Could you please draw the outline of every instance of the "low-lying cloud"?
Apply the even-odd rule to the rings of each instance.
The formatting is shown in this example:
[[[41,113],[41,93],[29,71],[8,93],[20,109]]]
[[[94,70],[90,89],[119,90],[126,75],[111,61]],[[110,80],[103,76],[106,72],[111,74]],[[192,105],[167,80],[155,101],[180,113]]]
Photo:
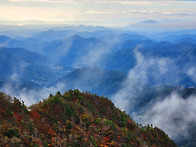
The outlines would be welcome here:
[[[49,97],[50,94],[54,94],[61,89],[63,88],[61,87],[65,87],[65,85],[61,83],[49,88],[42,88],[38,89],[34,88],[30,89],[26,87],[22,87],[19,85],[14,85],[7,83],[5,83],[0,89],[0,91],[24,101],[25,105],[29,106],[38,102],[38,101]],[[60,91],[63,92],[65,91]]]
[[[196,84],[196,73],[195,75],[196,71],[196,68],[194,67],[192,67],[190,68],[186,71],[186,73]]]
[[[174,92],[175,93],[173,93],[162,100],[159,100],[152,104],[150,109],[147,109],[144,114],[138,116],[134,116],[134,119],[138,122],[142,123],[143,124],[152,124],[164,130],[170,137],[174,139],[178,139],[180,136],[183,137],[187,137],[189,134],[189,129],[193,126],[191,125],[196,123],[196,116],[195,118],[196,110],[196,96],[189,96],[191,97],[185,99],[180,96],[179,94]]]
[[[130,102],[136,97],[143,92],[143,91],[146,85],[151,86],[164,84],[172,82],[174,76],[178,76],[175,74],[177,70],[178,72],[178,67],[176,66],[174,61],[168,58],[150,57],[146,57],[140,53],[139,49],[140,47],[134,49],[134,54],[136,61],[136,65],[129,71],[128,78],[123,82],[122,87],[112,98],[115,104],[123,110],[130,111]],[[134,105],[133,102],[132,105]]]
[[[148,102],[138,110],[139,112],[132,113],[134,107],[137,101],[141,101],[139,98],[144,92],[148,90],[146,86],[161,85],[171,85],[174,83],[178,83],[178,80],[180,80],[180,76],[178,77],[179,73],[184,71],[183,69],[179,69],[175,61],[169,58],[161,58],[142,55],[138,47],[134,51],[135,59],[136,57],[137,62],[134,68],[129,71],[128,78],[124,81],[122,86],[120,90],[112,97],[112,99],[116,106],[127,112],[131,114],[136,122],[144,124],[152,124],[164,130],[171,138],[176,139],[180,137],[186,137],[189,135],[189,131],[191,125],[196,123],[196,116],[195,118],[196,110],[196,96],[191,96],[187,98],[183,98],[177,91],[171,93],[171,95],[167,94],[167,95],[163,97],[157,97]],[[194,80],[195,76],[194,75],[195,68],[191,68],[186,73]],[[143,98],[142,101],[145,101]]]

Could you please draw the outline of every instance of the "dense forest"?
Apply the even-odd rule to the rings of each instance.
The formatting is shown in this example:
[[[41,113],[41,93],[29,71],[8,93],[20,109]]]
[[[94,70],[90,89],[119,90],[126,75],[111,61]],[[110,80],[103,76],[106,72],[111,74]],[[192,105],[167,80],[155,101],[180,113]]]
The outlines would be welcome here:
[[[54,95],[51,94],[47,99],[44,99],[36,104],[34,104],[29,107],[25,106],[24,102],[14,97],[10,97],[4,93],[0,93],[0,142],[1,146],[35,146],[33,147],[40,146],[46,147],[51,146],[74,146],[76,147],[81,146],[86,147],[92,146],[99,147],[97,146],[105,147],[109,146],[118,147],[129,147],[133,146],[137,147],[142,146],[151,146],[156,147],[160,146],[169,147],[176,146],[172,140],[160,129],[151,125],[143,126],[134,122],[126,113],[115,107],[111,100],[106,97],[99,97],[98,95],[87,92],[81,92],[78,90],[70,90],[62,94],[58,92]]]

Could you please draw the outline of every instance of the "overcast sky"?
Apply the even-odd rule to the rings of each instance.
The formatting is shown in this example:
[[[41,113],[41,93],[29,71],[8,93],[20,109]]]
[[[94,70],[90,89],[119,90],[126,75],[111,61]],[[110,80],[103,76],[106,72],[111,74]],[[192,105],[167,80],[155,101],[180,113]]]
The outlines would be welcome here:
[[[143,1],[135,0],[0,0],[0,24],[14,25],[33,24],[49,24],[62,25],[66,24],[70,25],[75,24],[94,25],[115,26],[119,26],[126,25],[146,20],[166,21],[190,21],[196,21],[196,1],[182,1],[178,0],[174,1],[159,0],[161,1],[153,0],[147,0]]]

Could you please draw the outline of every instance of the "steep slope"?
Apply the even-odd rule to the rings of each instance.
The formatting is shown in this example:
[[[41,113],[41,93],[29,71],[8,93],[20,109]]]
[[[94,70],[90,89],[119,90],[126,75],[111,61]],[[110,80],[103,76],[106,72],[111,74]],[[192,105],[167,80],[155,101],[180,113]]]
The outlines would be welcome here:
[[[148,126],[144,127],[135,123],[126,113],[119,110],[114,105],[109,99],[88,93],[82,93],[77,90],[70,90],[62,95],[58,91],[56,95],[50,95],[49,98],[31,106],[29,111],[22,102],[15,98],[13,99],[3,93],[0,93],[0,123],[1,121],[0,130],[0,142],[3,147],[7,145],[12,146],[67,146],[100,146],[104,147],[111,146],[117,147],[118,146],[133,146],[137,147],[144,146],[165,146],[174,147],[175,145],[164,132],[159,129]]]
[[[100,95],[104,95],[109,96],[115,92],[120,88],[122,81],[124,81],[126,79],[126,75],[123,74],[123,73],[115,71],[106,71],[98,68],[92,67],[83,67],[85,68],[80,68],[75,70],[67,75],[64,76],[51,85],[49,86],[53,86],[62,83],[64,84],[66,89],[79,89],[83,91],[85,91],[87,90]]]
[[[196,50],[196,45],[192,43],[186,42],[171,43],[169,42],[154,42],[150,40],[138,41],[131,40],[127,40],[122,43],[120,43],[116,45],[114,50],[118,50],[116,52],[112,52],[109,56],[106,57],[104,64],[105,64],[107,69],[113,70],[117,69],[119,71],[126,73],[136,64],[136,60],[134,54],[135,51],[141,52],[142,55],[151,57],[152,58],[158,57],[161,58],[170,58],[174,60],[178,63],[179,61],[179,64],[184,64],[187,62],[195,62]],[[120,59],[122,60],[117,60]],[[126,65],[128,66],[123,66]]]
[[[6,36],[0,36],[0,45],[1,47],[14,48],[24,48],[30,51],[35,52],[44,56],[49,57],[53,59],[53,62],[63,63],[64,66],[66,63],[70,65],[74,64],[79,61],[77,60],[84,56],[90,51],[96,50],[100,48],[102,48],[106,46],[106,42],[101,40],[94,37],[82,37],[76,34],[76,33],[72,34],[72,31],[59,31],[60,35],[55,34],[55,31],[47,31],[49,32],[43,35],[46,37],[41,36],[37,38],[24,38],[20,39],[16,38],[10,38]],[[50,40],[49,42],[46,42],[40,38],[53,38],[53,35],[57,37],[58,38],[54,38],[54,40]],[[62,37],[60,36],[62,35],[66,35],[64,36],[68,35],[68,37]],[[70,36],[68,32],[71,32]]]
[[[115,47],[120,48],[124,48],[112,53],[106,57],[103,63],[104,69],[109,70],[115,70],[127,74],[135,67],[140,66],[143,71],[146,72],[146,76],[150,79],[145,85],[159,85],[166,84],[174,86],[184,86],[186,87],[195,86],[194,80],[191,71],[195,69],[193,65],[196,63],[196,45],[188,42],[181,42],[176,44],[168,42],[158,42],[156,43],[151,41],[147,41],[139,42],[135,41],[135,45],[132,40],[123,42],[123,44],[118,44],[120,45]],[[158,69],[164,67],[164,74],[160,76],[161,80],[153,81],[155,76],[162,72]],[[170,67],[172,63],[174,66]],[[139,47],[137,47],[137,42],[138,44]],[[158,65],[155,69],[156,64]],[[136,55],[140,54],[140,56]]]
[[[143,112],[147,110],[146,109],[150,108],[157,101],[162,101],[172,94],[173,93],[178,93],[183,99],[187,99],[192,96],[195,96],[196,94],[196,89],[191,87],[187,88],[181,87],[174,87],[166,85],[160,85],[162,86],[151,87],[147,87],[146,85],[145,89],[144,87],[140,94],[137,95],[129,104],[134,103],[134,108],[131,109],[132,113],[134,110],[134,113],[138,113],[138,114]]]
[[[194,106],[196,99],[196,89],[192,87],[186,88],[179,87],[163,86],[157,87],[147,87],[137,96],[130,100],[130,105],[131,109],[129,114],[134,117],[134,119],[141,123],[152,123],[157,126],[161,128],[168,133],[170,137],[172,137],[176,144],[181,147],[191,147],[195,146],[196,142],[195,135],[196,137],[196,120],[194,116],[195,112],[195,106]],[[168,125],[160,125],[165,123]],[[194,114],[192,115],[189,114]]]
[[[72,66],[77,65],[82,66],[84,65],[80,62],[84,62],[84,60],[87,60],[86,56],[88,56],[91,52],[96,54],[99,50],[107,46],[107,43],[104,41],[97,39],[93,37],[89,38],[85,38],[78,35],[76,35],[66,39],[57,40],[47,43],[44,44],[43,47],[39,48],[40,53],[43,55],[45,55],[52,58],[54,62],[55,61],[63,65],[70,65]]]
[[[27,50],[20,48],[10,48],[0,47],[0,69],[1,73],[0,74],[1,82],[10,82],[16,84],[23,84],[32,85],[36,87],[38,87],[46,84],[56,79],[62,71],[58,70],[58,65],[54,65],[49,59],[37,53],[31,52]]]

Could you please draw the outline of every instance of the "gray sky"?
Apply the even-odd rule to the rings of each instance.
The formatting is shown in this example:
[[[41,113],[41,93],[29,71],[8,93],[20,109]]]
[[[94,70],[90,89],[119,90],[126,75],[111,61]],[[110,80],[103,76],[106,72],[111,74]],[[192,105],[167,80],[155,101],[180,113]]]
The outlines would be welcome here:
[[[159,0],[161,1],[153,0],[147,0],[143,1],[135,0],[0,0],[0,24],[9,25],[39,24],[69,25],[77,24],[92,25],[117,26],[121,26],[130,24],[149,19],[159,21],[169,21],[173,20],[180,21],[186,21],[190,23],[196,21],[196,1],[182,1],[178,0],[174,1]]]

